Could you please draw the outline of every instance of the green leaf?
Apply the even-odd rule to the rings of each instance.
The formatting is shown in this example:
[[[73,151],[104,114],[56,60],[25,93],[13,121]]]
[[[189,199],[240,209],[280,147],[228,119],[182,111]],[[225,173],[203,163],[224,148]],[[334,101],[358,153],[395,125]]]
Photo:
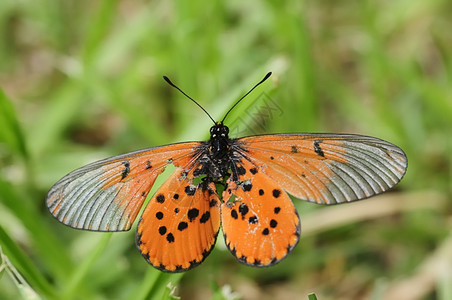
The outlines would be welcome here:
[[[28,157],[25,140],[20,127],[15,110],[10,100],[4,93],[0,87],[0,146],[2,143],[5,145],[14,153],[17,153],[27,160]]]

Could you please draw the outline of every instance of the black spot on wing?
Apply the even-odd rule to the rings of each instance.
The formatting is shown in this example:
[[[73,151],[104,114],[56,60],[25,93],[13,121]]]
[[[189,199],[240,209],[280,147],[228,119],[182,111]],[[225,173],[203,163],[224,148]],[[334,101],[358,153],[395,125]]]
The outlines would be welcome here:
[[[314,150],[316,154],[322,157],[324,157],[325,156],[323,151],[320,146],[321,141],[314,141]]]
[[[252,188],[252,184],[249,182],[247,182],[243,184],[242,187],[245,192],[251,191]]]
[[[256,168],[251,168],[250,171],[250,173],[254,175],[258,172]]]
[[[152,167],[151,162],[148,160],[146,163],[145,167],[146,171],[147,169],[151,169]]]
[[[200,223],[202,223],[202,224],[207,222],[210,218],[210,212],[208,211],[203,214],[202,215],[200,219]]]
[[[245,215],[249,212],[249,209],[247,205],[242,203],[239,207],[239,212],[242,216],[242,220],[243,219]]]
[[[235,219],[239,218],[238,217],[238,214],[236,210],[234,208],[231,212],[231,217]]]
[[[185,193],[189,196],[193,196],[195,194],[196,190],[197,189],[193,186],[187,185],[185,188]]]
[[[164,226],[160,226],[158,230],[160,235],[164,235],[167,231],[167,228]]]
[[[190,222],[191,222],[198,217],[199,213],[199,210],[195,208],[193,208],[189,210],[187,214],[188,217]]]
[[[277,225],[277,221],[273,219],[270,221],[270,226],[271,228],[275,228]]]
[[[296,146],[295,145],[291,147],[291,153],[297,153],[298,151]]]
[[[259,221],[258,220],[257,216],[253,216],[249,218],[248,221],[250,224],[255,224]]]
[[[264,190],[263,189],[259,189],[259,192],[258,192],[260,196],[263,196],[264,194]]]
[[[130,172],[130,162],[128,161],[123,161],[122,163],[124,166],[124,168],[121,175],[121,180],[122,180],[128,176]]]
[[[168,233],[167,237],[166,238],[169,243],[171,243],[175,241],[174,235],[172,233]]]
[[[188,226],[188,223],[186,222],[180,222],[178,225],[178,230],[181,231],[185,230]]]
[[[156,199],[158,203],[162,203],[160,204],[164,203],[165,199],[166,198],[162,195],[164,194],[160,194],[158,195],[157,195]]]
[[[281,192],[280,190],[276,189],[274,189],[272,193],[273,195],[273,197],[278,198],[280,196]]]
[[[160,220],[163,219],[164,216],[162,212],[160,211],[156,213],[156,218]]]

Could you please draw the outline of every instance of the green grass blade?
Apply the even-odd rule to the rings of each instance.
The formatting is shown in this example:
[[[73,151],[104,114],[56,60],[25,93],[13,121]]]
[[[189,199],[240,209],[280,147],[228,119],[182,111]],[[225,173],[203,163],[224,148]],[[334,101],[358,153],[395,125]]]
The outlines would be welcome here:
[[[77,268],[72,272],[67,284],[62,292],[61,297],[62,300],[67,299],[73,299],[77,295],[81,293],[78,290],[83,282],[83,281],[96,260],[102,253],[107,246],[112,234],[105,233],[99,242],[85,259],[81,261]]]
[[[23,299],[28,300],[37,300],[42,299],[37,293],[28,283],[10,261],[8,257],[3,253],[1,246],[0,247],[0,273],[5,272],[8,274],[11,280],[17,288],[19,292]],[[1,280],[1,275],[0,278]]]
[[[3,143],[9,147],[12,152],[20,154],[23,158],[28,159],[28,152],[27,152],[25,139],[21,129],[13,106],[11,102],[0,87],[0,144]]]
[[[160,271],[154,268],[147,268],[145,276],[142,282],[132,294],[127,299],[134,299],[138,300],[145,299],[162,299],[167,292],[168,284],[176,285],[179,281],[182,278],[183,274],[179,273],[174,274],[166,273]]]
[[[31,286],[44,296],[50,298],[56,298],[56,296],[53,289],[41,272],[22,250],[15,243],[3,228],[4,227],[0,226],[0,239],[3,250],[6,255],[11,261],[14,266],[20,271]]]
[[[0,200],[18,219],[22,221],[23,226],[27,229],[30,237],[32,238],[35,249],[40,255],[40,257],[53,272],[58,275],[59,280],[67,277],[67,270],[71,268],[72,264],[70,261],[64,246],[61,241],[44,221],[39,211],[32,204],[32,200],[28,197],[20,193],[18,188],[4,181],[0,177]],[[48,214],[47,217],[52,218]]]

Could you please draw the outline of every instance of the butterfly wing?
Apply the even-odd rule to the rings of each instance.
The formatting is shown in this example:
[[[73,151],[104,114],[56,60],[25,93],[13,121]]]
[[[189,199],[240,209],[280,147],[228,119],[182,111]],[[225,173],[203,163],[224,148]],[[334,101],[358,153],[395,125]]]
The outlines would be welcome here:
[[[405,153],[398,147],[388,142],[368,136],[341,134],[278,134],[272,135],[253,136],[238,139],[236,147],[238,153],[258,166],[260,170],[271,178],[284,190],[298,198],[321,204],[333,204],[353,201],[366,198],[388,190],[401,180],[407,168],[407,159]]]
[[[186,175],[182,169],[172,174],[158,190],[148,204],[143,213],[137,229],[137,245],[142,254],[151,265],[163,271],[170,272],[181,272],[192,268],[201,263],[207,256],[214,246],[220,225],[220,213],[219,209],[220,203],[214,184],[202,181],[195,185],[190,174]]]
[[[285,257],[295,246],[298,241],[300,233],[300,221],[296,210],[290,198],[276,182],[262,172],[257,171],[257,166],[244,159],[235,166],[239,171],[238,181],[233,181],[233,177],[229,178],[226,188],[223,193],[224,202],[221,207],[222,226],[226,245],[233,255],[240,261],[246,264],[260,267],[273,265]]]
[[[233,140],[232,146],[236,162],[231,167],[233,175],[229,178],[227,187],[223,193],[224,202],[221,207],[222,225],[226,244],[231,252],[241,261],[247,264],[258,266],[268,266],[276,263],[285,257],[293,248],[298,240],[300,232],[300,224],[298,215],[289,197],[284,190],[298,198],[322,204],[331,204],[347,202],[366,198],[390,189],[403,177],[407,166],[407,159],[403,151],[394,145],[380,139],[357,135],[319,134],[279,134],[273,135],[254,136]]]
[[[195,142],[188,142],[141,150],[113,157],[90,164],[74,171],[65,176],[52,187],[48,193],[46,203],[51,213],[61,222],[73,228],[100,231],[121,231],[130,229],[157,176],[162,173],[165,167],[171,163],[177,166],[193,166],[198,154],[197,150],[201,143]]]

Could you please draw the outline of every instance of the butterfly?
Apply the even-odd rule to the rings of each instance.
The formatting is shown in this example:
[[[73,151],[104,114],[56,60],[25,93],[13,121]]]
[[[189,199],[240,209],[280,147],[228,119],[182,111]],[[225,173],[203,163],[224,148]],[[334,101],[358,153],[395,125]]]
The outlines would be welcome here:
[[[191,269],[204,261],[214,247],[220,227],[227,247],[238,260],[247,265],[261,267],[274,265],[287,256],[294,248],[300,238],[300,219],[289,194],[296,198],[320,204],[345,203],[370,197],[388,190],[398,183],[406,172],[407,160],[405,153],[399,147],[377,138],[350,134],[320,134],[302,133],[261,135],[230,139],[228,127],[222,123],[230,111],[255,88],[271,76],[271,71],[257,84],[234,104],[221,121],[217,122],[196,102],[164,76],[165,80],[204,110],[214,123],[210,130],[210,140],[202,142],[183,142],[136,151],[91,163],[70,173],[57,182],[48,192],[46,203],[52,215],[66,225],[79,229],[98,231],[125,231],[131,228],[157,177],[170,165],[175,166],[175,170],[150,199],[142,214],[137,227],[136,242],[139,251],[152,266],[164,272],[181,272]]]

